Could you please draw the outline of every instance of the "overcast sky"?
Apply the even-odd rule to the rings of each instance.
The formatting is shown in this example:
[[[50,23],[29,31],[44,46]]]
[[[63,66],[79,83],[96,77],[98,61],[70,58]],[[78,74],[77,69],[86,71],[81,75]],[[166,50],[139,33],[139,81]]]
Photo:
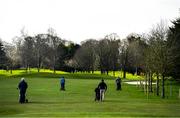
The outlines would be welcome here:
[[[3,41],[11,42],[12,38],[16,36],[20,36],[20,31],[24,26],[26,31],[30,35],[34,35],[40,33],[46,33],[48,28],[51,27],[55,29],[57,34],[62,38],[78,43],[86,39],[93,38],[97,39],[102,38],[106,35],[112,33],[117,33],[121,38],[125,38],[129,34],[133,32],[138,33],[147,33],[152,26],[157,23],[162,19],[166,19],[170,24],[170,21],[180,16],[179,7],[180,9],[180,0],[0,0],[0,36]]]

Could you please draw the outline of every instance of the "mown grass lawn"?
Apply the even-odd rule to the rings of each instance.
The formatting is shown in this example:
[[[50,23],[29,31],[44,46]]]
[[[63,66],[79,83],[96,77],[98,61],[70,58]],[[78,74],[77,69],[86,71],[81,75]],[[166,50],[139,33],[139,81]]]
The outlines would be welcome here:
[[[180,99],[176,98],[162,99],[153,95],[148,98],[141,90],[135,86],[122,83],[122,91],[115,91],[115,82],[113,77],[104,75],[94,74],[72,74],[60,72],[54,74],[47,72],[43,72],[39,73],[33,72],[29,74],[22,72],[18,73],[20,74],[15,74],[12,76],[4,74],[0,74],[0,116],[3,117],[180,117]],[[18,102],[19,92],[16,88],[19,81],[22,76],[25,77],[29,85],[27,93],[27,97],[30,103],[24,104],[19,104]],[[103,77],[108,86],[104,102],[94,102],[94,89]],[[59,76],[65,76],[66,80],[66,91],[59,91]]]

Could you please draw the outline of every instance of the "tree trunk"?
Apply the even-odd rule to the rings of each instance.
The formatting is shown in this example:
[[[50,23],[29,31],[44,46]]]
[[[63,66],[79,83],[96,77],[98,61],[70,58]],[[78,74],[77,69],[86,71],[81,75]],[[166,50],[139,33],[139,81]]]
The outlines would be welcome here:
[[[101,69],[101,74],[103,74],[103,69]]]
[[[38,74],[40,71],[40,64],[38,62]]]
[[[54,68],[54,75],[56,73],[55,66]]]
[[[106,72],[108,76],[109,73],[109,70],[107,68]]]
[[[28,70],[27,65],[25,69],[26,73],[28,73]]]
[[[138,75],[137,69],[138,70],[136,65],[135,75]]]
[[[29,72],[31,72],[31,68],[29,66]]]
[[[165,77],[166,76],[162,75],[162,96],[161,96],[164,100],[165,96]]]
[[[56,57],[54,56],[53,62],[54,60],[53,65],[53,69],[55,75],[56,72],[55,66],[56,62]]]
[[[124,70],[123,73],[123,78],[126,78],[126,70]]]
[[[6,67],[6,71],[8,72],[9,71],[9,67],[7,65]]]
[[[28,73],[28,65],[26,65],[26,73]]]
[[[147,80],[146,78],[146,90],[147,100],[149,97],[149,73],[147,73],[146,76]]]
[[[38,52],[38,62],[37,66],[38,64],[37,70],[38,68],[38,74],[40,72],[40,68],[41,58]]]
[[[151,86],[150,73],[149,71],[148,73],[148,94],[150,92]]]
[[[12,75],[12,68],[10,72]]]
[[[147,73],[145,73],[145,77],[144,90],[145,95],[147,92]]]
[[[12,74],[12,64],[10,67],[10,74]]]
[[[28,63],[27,71],[28,69],[28,73],[30,73],[30,67]]]
[[[153,80],[152,79],[152,73],[150,71],[150,90],[151,94],[153,91],[152,88],[153,90],[152,84]]]
[[[156,86],[156,95],[159,96],[159,73],[157,73],[157,77]]]
[[[115,70],[113,70],[113,75],[115,78]]]
[[[126,62],[124,62],[123,69],[123,78],[126,78]]]

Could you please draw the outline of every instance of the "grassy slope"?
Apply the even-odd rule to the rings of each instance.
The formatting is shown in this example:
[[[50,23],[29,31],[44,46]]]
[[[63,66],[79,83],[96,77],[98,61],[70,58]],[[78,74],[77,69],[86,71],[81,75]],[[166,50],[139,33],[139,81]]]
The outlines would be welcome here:
[[[180,116],[180,100],[175,98],[163,100],[152,95],[148,100],[142,91],[135,86],[123,84],[123,91],[115,91],[115,87],[114,78],[107,76],[103,76],[96,74],[95,75],[89,74],[71,74],[59,72],[55,75],[48,72],[44,73],[37,73],[33,72],[32,74],[23,74],[17,71],[16,71],[13,76],[0,75],[0,116],[14,116],[18,117],[21,116],[25,117],[36,116],[60,116],[67,117],[71,116],[84,117],[101,117],[99,116],[105,117],[128,116],[132,117],[139,116],[150,116],[148,117],[157,116],[159,117],[164,116]],[[26,104],[18,104],[18,91],[16,88],[21,76],[25,77],[29,85],[27,93],[28,98],[30,103]],[[105,97],[106,97],[104,102],[94,102],[94,89],[99,82],[101,78],[105,78],[108,86],[108,90]],[[65,76],[66,80],[66,91],[59,91],[59,76]]]

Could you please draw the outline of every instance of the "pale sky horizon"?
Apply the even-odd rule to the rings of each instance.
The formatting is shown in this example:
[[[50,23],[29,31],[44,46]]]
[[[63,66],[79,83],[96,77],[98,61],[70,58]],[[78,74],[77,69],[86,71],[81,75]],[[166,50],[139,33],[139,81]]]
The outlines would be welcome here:
[[[78,43],[87,39],[93,38],[98,39],[102,38],[106,35],[112,33],[117,33],[121,39],[124,38],[131,33],[147,33],[152,26],[156,24],[162,20],[166,20],[170,26],[170,22],[180,16],[180,10],[179,12],[180,4],[180,0],[0,0],[0,37],[3,41],[10,42],[16,36],[21,36],[20,31],[24,26],[26,33],[27,31],[29,35],[33,36],[39,33],[47,33],[47,28],[51,27],[56,30],[57,35],[64,39]]]

